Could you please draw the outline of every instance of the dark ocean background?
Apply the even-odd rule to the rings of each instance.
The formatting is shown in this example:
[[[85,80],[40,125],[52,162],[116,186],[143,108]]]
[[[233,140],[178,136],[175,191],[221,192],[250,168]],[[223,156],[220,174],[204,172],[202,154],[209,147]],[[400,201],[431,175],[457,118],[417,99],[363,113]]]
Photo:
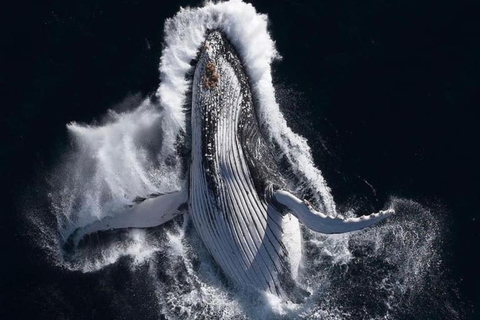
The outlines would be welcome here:
[[[278,1],[253,1],[257,11],[268,14],[271,34],[283,59],[273,65],[273,75],[281,107],[294,131],[308,138],[316,163],[322,171],[339,206],[361,203],[365,211],[378,210],[392,196],[412,199],[436,210],[444,217],[445,227],[443,255],[445,280],[449,285],[445,298],[455,306],[460,318],[477,319],[480,308],[478,182],[478,106],[480,90],[479,2],[473,1],[332,1]],[[158,86],[158,66],[162,48],[164,20],[175,15],[180,6],[198,6],[198,1],[29,1],[11,3],[4,9],[2,47],[4,70],[1,79],[7,99],[2,102],[2,146],[0,156],[0,175],[3,186],[2,193],[0,319],[155,319],[157,314],[148,297],[138,296],[123,284],[129,280],[122,263],[108,272],[118,278],[117,287],[102,287],[102,279],[96,275],[62,270],[49,263],[44,253],[35,246],[24,215],[31,207],[48,209],[46,175],[69,144],[65,124],[71,121],[90,123],[101,118],[108,109],[135,95],[145,96],[154,93]],[[440,310],[426,313],[425,319],[445,318]],[[113,301],[116,290],[131,293]]]

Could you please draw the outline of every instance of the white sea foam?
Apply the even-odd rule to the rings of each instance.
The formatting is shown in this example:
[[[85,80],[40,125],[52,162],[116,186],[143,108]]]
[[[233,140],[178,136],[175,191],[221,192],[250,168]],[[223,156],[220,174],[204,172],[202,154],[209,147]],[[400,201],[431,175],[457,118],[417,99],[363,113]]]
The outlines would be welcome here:
[[[159,249],[154,242],[149,242],[145,230],[136,229],[128,231],[125,239],[121,242],[117,242],[105,248],[99,248],[98,254],[88,250],[86,251],[75,253],[82,256],[73,257],[72,263],[67,265],[71,270],[79,269],[84,272],[92,272],[100,270],[107,266],[114,264],[122,257],[129,257],[131,263],[130,265],[132,269],[147,262],[152,257],[154,253],[159,251]]]
[[[125,205],[130,205],[137,196],[144,197],[154,193],[163,193],[177,190],[183,187],[181,158],[174,150],[162,150],[165,130],[161,126],[163,115],[159,108],[148,99],[139,102],[135,99],[128,98],[126,104],[133,105],[134,110],[123,112],[110,111],[101,124],[89,125],[71,123],[66,126],[72,139],[72,148],[63,158],[61,164],[50,178],[54,189],[50,192],[51,204],[58,226],[57,233],[42,231],[47,246],[58,252],[52,255],[59,264],[70,269],[79,269],[85,271],[94,271],[113,263],[123,256],[132,256],[134,261],[143,261],[156,251],[151,243],[132,230],[128,231],[122,244],[115,243],[103,244],[101,253],[94,257],[89,257],[87,253],[80,251],[73,256],[66,257],[61,245],[75,230],[124,209]]]
[[[125,204],[130,204],[135,197],[178,189],[181,185],[178,166],[168,166],[164,160],[173,154],[158,154],[158,149],[161,144],[161,132],[158,128],[162,119],[161,115],[147,99],[134,111],[120,114],[110,111],[108,124],[94,126],[71,123],[67,127],[74,141],[74,150],[65,164],[61,175],[61,179],[66,179],[59,198],[61,206],[59,210],[60,225],[65,228],[61,235],[69,235],[72,231],[68,225],[71,221],[75,221],[75,228],[81,227],[95,220],[114,213],[116,209],[122,208]],[[156,142],[159,147],[152,146]]]

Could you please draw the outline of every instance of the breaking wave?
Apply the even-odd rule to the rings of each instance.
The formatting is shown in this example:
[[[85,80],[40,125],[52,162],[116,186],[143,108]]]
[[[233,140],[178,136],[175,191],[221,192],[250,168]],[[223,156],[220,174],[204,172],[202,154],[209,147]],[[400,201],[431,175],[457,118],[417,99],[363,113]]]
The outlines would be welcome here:
[[[165,44],[160,65],[160,84],[155,97],[139,101],[135,98],[129,98],[130,112],[111,111],[100,124],[92,125],[73,123],[66,125],[73,144],[51,176],[52,191],[49,195],[55,224],[31,217],[41,234],[41,244],[56,265],[63,268],[85,272],[97,271],[115,263],[123,257],[129,261],[131,273],[139,272],[137,266],[148,266],[148,272],[158,304],[157,312],[170,319],[211,318],[274,318],[345,319],[349,318],[392,319],[404,315],[412,317],[426,312],[417,305],[419,301],[432,308],[449,302],[432,293],[425,298],[426,290],[443,291],[437,279],[443,274],[440,254],[443,220],[432,211],[412,201],[393,198],[390,204],[397,212],[396,216],[380,226],[352,234],[326,236],[303,230],[303,258],[297,282],[311,294],[302,304],[294,304],[266,294],[260,297],[252,297],[226,285],[218,268],[200,241],[187,216],[177,218],[163,227],[146,230],[127,230],[107,236],[92,236],[88,245],[72,253],[63,249],[62,244],[74,230],[109,215],[133,201],[135,197],[178,190],[185,186],[184,157],[180,149],[186,129],[186,117],[190,81],[187,76],[194,68],[191,63],[196,57],[208,29],[221,29],[236,48],[243,61],[253,89],[258,115],[264,131],[289,162],[297,179],[316,196],[316,203],[326,214],[337,215],[336,205],[320,171],[315,166],[306,140],[292,132],[279,109],[271,76],[271,62],[280,57],[267,29],[267,16],[256,12],[254,7],[239,0],[207,4],[200,8],[184,8],[165,23]]]

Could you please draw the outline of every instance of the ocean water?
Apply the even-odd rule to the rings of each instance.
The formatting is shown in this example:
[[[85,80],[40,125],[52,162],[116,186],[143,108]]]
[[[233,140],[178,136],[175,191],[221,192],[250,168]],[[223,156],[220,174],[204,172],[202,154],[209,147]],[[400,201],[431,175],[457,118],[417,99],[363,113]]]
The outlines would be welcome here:
[[[70,119],[63,131],[64,139],[36,179],[17,203],[21,211],[22,238],[37,261],[46,276],[36,288],[24,289],[34,309],[40,308],[45,318],[98,318],[180,319],[203,318],[268,319],[412,319],[461,319],[469,314],[469,306],[458,294],[458,279],[451,275],[448,264],[452,221],[440,201],[424,201],[422,195],[411,197],[409,193],[380,189],[391,181],[387,179],[373,184],[360,176],[347,171],[356,167],[353,159],[334,161],[346,158],[338,155],[342,149],[332,144],[339,136],[322,137],[321,132],[330,133],[335,124],[329,123],[321,130],[315,127],[328,121],[321,120],[312,124],[312,99],[296,88],[295,82],[303,83],[302,69],[288,84],[274,79],[275,66],[283,64],[281,50],[275,44],[275,23],[254,6],[239,0],[223,3],[207,3],[203,6],[181,9],[165,22],[159,66],[159,86],[149,94],[129,94],[129,89],[123,94],[124,100],[100,112],[91,111],[95,119]],[[306,194],[313,189],[312,202],[331,216],[363,214],[390,207],[397,211],[395,216],[379,226],[350,234],[325,236],[302,228],[302,243],[298,250],[303,252],[297,284],[311,294],[299,304],[266,294],[252,295],[229,285],[201,242],[187,216],[181,216],[163,226],[144,230],[134,229],[91,236],[75,250],[65,250],[65,240],[76,229],[115,213],[138,196],[174,191],[184,187],[188,149],[185,145],[190,81],[188,76],[207,29],[218,28],[225,33],[240,54],[250,80],[261,125],[268,137],[282,152],[293,169],[291,173],[300,184],[295,191]],[[329,114],[327,102],[314,112]],[[384,164],[383,173],[399,169]],[[378,136],[388,121],[386,117],[379,126]],[[359,150],[371,152],[368,146]]]

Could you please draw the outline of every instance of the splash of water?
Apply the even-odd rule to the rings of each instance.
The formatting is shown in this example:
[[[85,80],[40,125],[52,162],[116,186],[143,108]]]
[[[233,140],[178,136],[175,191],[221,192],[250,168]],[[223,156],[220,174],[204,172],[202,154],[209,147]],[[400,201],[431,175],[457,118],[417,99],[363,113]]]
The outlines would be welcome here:
[[[37,224],[43,235],[44,245],[60,267],[87,272],[99,270],[123,257],[129,257],[133,273],[136,265],[148,264],[158,302],[158,312],[167,318],[277,318],[342,319],[352,317],[379,319],[395,318],[405,307],[412,307],[428,281],[437,275],[439,259],[437,248],[441,233],[441,221],[431,212],[411,202],[400,200],[391,202],[399,214],[387,224],[353,234],[326,236],[304,230],[305,252],[297,281],[312,294],[301,304],[294,304],[266,294],[260,297],[252,297],[226,285],[220,272],[186,218],[183,225],[178,224],[182,218],[177,218],[170,227],[151,232],[131,230],[118,235],[119,239],[91,239],[95,246],[77,250],[72,256],[62,250],[61,244],[72,231],[115,212],[138,196],[179,190],[184,184],[182,160],[178,152],[179,137],[186,132],[185,112],[190,83],[186,75],[192,72],[191,62],[197,55],[207,29],[221,29],[237,49],[246,69],[254,93],[258,116],[264,130],[289,162],[297,178],[316,193],[318,203],[327,214],[336,215],[336,206],[320,171],[315,167],[306,140],[291,131],[279,109],[271,76],[271,62],[279,57],[267,28],[267,16],[256,12],[254,7],[239,0],[220,3],[207,3],[201,8],[183,9],[165,23],[165,44],[160,65],[160,85],[156,94],[159,104],[146,99],[131,111],[119,113],[112,111],[101,125],[83,125],[71,122],[67,127],[74,146],[63,159],[52,180],[53,190],[50,195],[53,210],[57,223],[53,229],[37,220]],[[377,301],[363,301],[359,296],[373,296]]]

